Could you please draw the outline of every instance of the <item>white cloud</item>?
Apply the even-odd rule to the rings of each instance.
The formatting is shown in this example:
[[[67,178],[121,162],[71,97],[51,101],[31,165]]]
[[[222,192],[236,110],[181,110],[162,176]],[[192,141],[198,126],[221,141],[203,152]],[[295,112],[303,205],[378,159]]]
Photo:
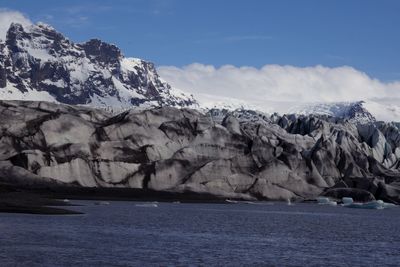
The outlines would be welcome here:
[[[20,12],[6,9],[1,9],[0,7],[0,39],[5,40],[7,31],[8,31],[10,24],[13,22],[22,24],[24,26],[30,25],[33,23],[27,17]]]
[[[195,63],[181,68],[170,66],[162,66],[158,69],[161,76],[174,87],[193,94],[206,106],[211,106],[217,102],[223,102],[230,98],[236,103],[246,103],[261,110],[268,112],[276,111],[281,112],[286,112],[294,106],[302,103],[356,101],[362,100],[392,107],[400,106],[400,82],[386,83],[370,77],[363,72],[347,66],[332,68],[322,66],[302,67],[271,65],[266,65],[259,69],[252,67],[238,67],[227,65],[217,68],[213,66]],[[385,115],[381,113],[380,118]]]

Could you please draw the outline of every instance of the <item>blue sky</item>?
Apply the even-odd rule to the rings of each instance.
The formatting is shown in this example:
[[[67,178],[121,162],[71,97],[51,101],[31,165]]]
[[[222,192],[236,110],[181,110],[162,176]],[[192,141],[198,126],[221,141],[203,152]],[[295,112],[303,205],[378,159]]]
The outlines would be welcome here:
[[[71,0],[65,1],[33,0],[6,1],[0,0],[0,7],[20,11],[26,15],[33,21],[43,21],[50,24],[74,41],[83,41],[96,37],[117,44],[123,51],[125,55],[143,58],[154,62],[158,65],[171,65],[181,67],[195,62],[213,65],[217,67],[227,64],[238,66],[252,66],[258,68],[267,64],[290,65],[301,67],[320,65],[331,67],[347,65],[355,68],[383,81],[400,80],[400,1],[392,0],[371,1],[365,0],[341,0],[331,1],[309,0],[300,1],[278,0],[274,1],[260,0],[204,0],[200,1],[178,0],[105,0],[101,1],[87,0]]]

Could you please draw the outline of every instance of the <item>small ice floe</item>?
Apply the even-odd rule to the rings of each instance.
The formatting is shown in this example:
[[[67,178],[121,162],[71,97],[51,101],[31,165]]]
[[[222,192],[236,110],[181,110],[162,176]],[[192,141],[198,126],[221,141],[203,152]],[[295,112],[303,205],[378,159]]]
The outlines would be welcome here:
[[[398,206],[392,203],[388,203],[384,202],[383,206],[384,204],[384,208],[393,208]]]
[[[63,199],[62,202],[67,203],[69,203],[71,201],[67,199]]]
[[[342,199],[343,205],[348,205],[353,203],[354,202],[352,198],[350,197],[343,197]]]
[[[337,202],[335,201],[330,200],[328,197],[319,197],[316,199],[318,204],[322,205],[326,205],[335,206],[337,205]]]
[[[110,205],[110,202],[106,201],[98,201],[93,204],[97,205]]]
[[[261,203],[250,201],[241,201],[238,203],[248,204],[253,205],[257,205],[261,204]]]
[[[175,201],[171,203],[175,204],[180,204],[182,202],[178,201]]]
[[[345,197],[347,198],[342,198],[343,206],[346,207],[351,208],[370,209],[382,209],[396,207],[396,205],[391,203],[385,203],[384,201],[380,200],[376,200],[364,203],[358,203],[354,202],[352,198]]]
[[[156,203],[143,203],[141,204],[135,204],[136,207],[143,207],[150,208],[154,208],[158,207],[158,204]]]
[[[236,204],[241,204],[258,205],[269,205],[268,203],[255,201],[248,201],[244,200],[240,201],[227,199],[225,200],[227,203]]]

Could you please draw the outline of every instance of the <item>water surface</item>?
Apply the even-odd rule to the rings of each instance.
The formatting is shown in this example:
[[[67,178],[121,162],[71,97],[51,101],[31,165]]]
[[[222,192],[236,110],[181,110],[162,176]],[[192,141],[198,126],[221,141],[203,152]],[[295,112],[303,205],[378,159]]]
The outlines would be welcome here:
[[[157,208],[135,206],[136,202],[111,202],[110,206],[94,205],[93,201],[75,201],[86,206],[72,208],[87,213],[83,215],[56,216],[40,215],[0,214],[0,266],[189,266],[219,266],[223,265],[236,266],[400,266],[400,208],[381,210],[364,210],[306,204],[287,205],[282,203],[271,205],[225,204],[185,204],[159,203]]]

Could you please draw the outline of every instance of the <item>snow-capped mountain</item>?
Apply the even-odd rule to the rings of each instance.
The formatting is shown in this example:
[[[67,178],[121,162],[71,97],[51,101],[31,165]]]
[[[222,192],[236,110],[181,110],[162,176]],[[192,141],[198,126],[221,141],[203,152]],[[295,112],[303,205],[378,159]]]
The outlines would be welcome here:
[[[343,102],[325,103],[307,104],[296,106],[290,109],[288,113],[291,113],[305,115],[312,115],[310,114],[319,115],[324,115],[348,120],[355,123],[360,123],[362,124],[374,122],[376,121],[375,117],[364,107],[365,101],[358,101],[356,102]]]
[[[74,43],[50,26],[42,23],[23,27],[21,24],[12,23],[8,31],[5,41],[0,41],[0,99],[39,100],[78,105],[84,105],[119,110],[136,106],[143,107],[164,106],[185,107],[196,106],[197,103],[193,97],[170,87],[167,83],[160,78],[156,71],[154,64],[140,59],[132,58],[125,58],[118,47],[95,39],[82,43]]]
[[[222,108],[213,108],[207,110],[207,114],[212,117],[215,122],[221,123],[226,116],[229,115],[237,118],[239,122],[252,122],[265,123],[274,122],[280,119],[283,114],[301,115],[308,116],[310,115],[326,117],[330,117],[341,120],[346,120],[355,124],[364,124],[375,123],[376,121],[375,117],[363,106],[365,102],[361,101],[356,102],[344,102],[328,103],[308,104],[295,106],[280,114],[276,113],[271,114],[258,110],[242,108],[225,108],[230,106],[225,104]]]

